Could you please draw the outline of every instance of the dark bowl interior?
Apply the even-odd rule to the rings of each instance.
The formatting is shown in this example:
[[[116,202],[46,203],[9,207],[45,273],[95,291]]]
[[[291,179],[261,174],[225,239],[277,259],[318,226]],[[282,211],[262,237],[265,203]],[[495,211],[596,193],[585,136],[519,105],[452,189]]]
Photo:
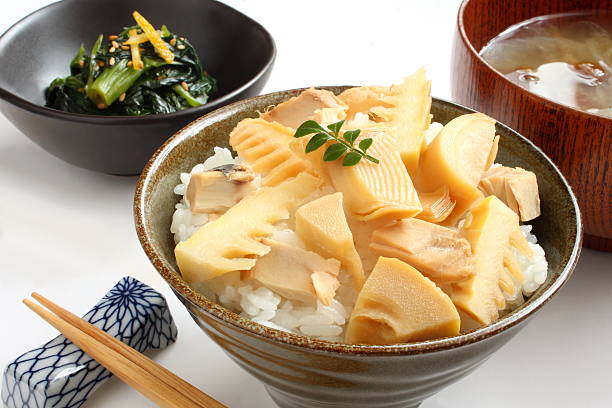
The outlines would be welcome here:
[[[64,0],[36,11],[11,27],[0,39],[0,59],[5,67],[0,72],[0,97],[4,100],[0,106],[5,114],[22,132],[51,153],[78,166],[115,174],[138,174],[146,160],[165,139],[178,129],[206,112],[230,102],[259,93],[268,77],[275,57],[275,46],[270,34],[260,25],[246,16],[223,4],[212,0],[176,0],[162,4],[146,0]],[[196,49],[204,66],[218,81],[219,90],[208,104],[172,114],[143,117],[101,117],[68,113],[44,107],[44,90],[55,77],[68,75],[69,63],[83,42],[88,52],[99,33],[107,35],[120,31],[122,27],[135,24],[130,14],[137,9],[156,27],[166,24],[170,30],[189,39]],[[73,122],[82,126],[69,125]]]
[[[178,133],[156,152],[145,168],[137,186],[134,208],[137,232],[142,246],[153,264],[187,306],[216,320],[251,333],[297,345],[342,352],[350,351],[363,352],[425,352],[468,344],[495,334],[523,321],[544,304],[569,278],[579,255],[582,235],[582,228],[577,203],[571,189],[555,165],[532,143],[509,128],[498,123],[497,131],[501,136],[497,161],[506,165],[522,167],[537,173],[543,215],[533,222],[534,230],[547,255],[550,273],[547,281],[523,306],[497,322],[473,332],[452,338],[404,345],[386,346],[355,346],[330,343],[311,339],[303,336],[291,335],[273,330],[241,317],[214,303],[192,289],[181,277],[175,262],[174,243],[170,229],[172,214],[179,197],[172,192],[181,172],[188,172],[196,164],[204,161],[212,152],[214,146],[228,147],[228,134],[238,122],[247,117],[255,117],[268,106],[276,104],[298,94],[301,90],[292,90],[257,97],[227,106],[201,118]],[[459,105],[434,98],[432,105],[434,120],[444,124],[455,117],[473,111]],[[347,87],[323,87],[338,93]]]

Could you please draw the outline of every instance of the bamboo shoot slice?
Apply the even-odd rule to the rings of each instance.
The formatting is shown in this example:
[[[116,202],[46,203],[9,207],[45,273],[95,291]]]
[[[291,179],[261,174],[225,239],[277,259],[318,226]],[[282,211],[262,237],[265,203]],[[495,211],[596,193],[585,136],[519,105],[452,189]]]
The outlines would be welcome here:
[[[419,193],[419,199],[424,210],[415,217],[429,222],[436,223],[443,222],[452,212],[455,206],[455,202],[451,199],[449,190],[447,186],[443,186],[432,193]]]
[[[408,172],[404,166],[399,152],[397,148],[395,128],[379,127],[362,131],[360,138],[373,138],[373,143],[368,152],[371,156],[379,158],[380,162],[376,164],[364,159],[354,166],[344,167],[339,161],[326,163],[330,180],[336,190],[343,193],[347,208],[361,220],[366,221],[383,219],[394,220],[413,216],[419,213],[422,209],[418,196]]]
[[[405,78],[400,85],[392,85],[386,95],[380,99],[385,105],[371,108],[371,112],[377,116],[384,119],[385,125],[397,127],[398,148],[402,159],[410,175],[416,177],[423,141],[424,133],[431,121],[430,109],[431,105],[431,82],[426,79],[425,69],[421,68],[411,75]]]
[[[459,334],[460,320],[457,310],[447,295],[431,281],[425,277],[416,269],[397,259],[380,257],[358,297],[347,327],[346,342],[360,344],[377,344],[381,345],[426,340],[452,336]]]
[[[347,223],[343,207],[343,194],[338,192],[321,197],[302,206],[295,212],[295,231],[309,249],[329,258],[333,257],[339,260],[353,280],[354,285],[357,290],[361,289],[365,278],[361,260],[355,248],[353,235]]]
[[[290,143],[294,140],[292,130],[278,123],[274,123],[259,119],[244,119],[230,132],[230,144],[240,157],[250,164],[254,171],[263,175],[262,186],[274,186],[304,171],[313,172],[310,163],[293,152],[290,147]]]
[[[474,258],[474,275],[467,280],[451,285],[451,297],[456,306],[465,312],[482,325],[490,324],[499,317],[499,311],[505,308],[506,304],[503,292],[511,294],[518,290],[517,284],[521,277],[512,273],[516,260],[508,249],[511,245],[520,248],[528,245],[520,230],[518,216],[500,200],[493,196],[489,196],[471,210],[471,221],[464,227],[462,232],[471,245]],[[510,270],[506,270],[505,266],[510,266]]]
[[[494,147],[495,131],[495,120],[481,113],[474,113],[460,116],[450,121],[429,145],[422,156],[416,183],[420,191],[431,192],[444,186],[448,187],[451,199],[456,203],[454,209],[445,221],[443,225],[454,225],[473,204],[484,197],[477,186],[488,163],[491,151]]]
[[[189,283],[200,282],[234,271],[250,270],[255,264],[257,256],[261,256],[269,252],[269,247],[257,240],[268,235],[275,231],[274,223],[288,219],[292,210],[321,186],[321,180],[307,173],[301,173],[296,177],[288,180],[274,187],[265,187],[240,201],[217,219],[202,226],[187,240],[179,243],[175,249],[176,261],[183,276]]]

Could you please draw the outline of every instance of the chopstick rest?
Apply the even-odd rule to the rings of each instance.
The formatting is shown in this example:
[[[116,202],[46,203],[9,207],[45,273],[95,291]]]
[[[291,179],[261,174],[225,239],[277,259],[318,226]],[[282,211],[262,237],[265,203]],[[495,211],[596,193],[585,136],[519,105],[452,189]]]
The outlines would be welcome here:
[[[34,407],[41,408],[80,407],[95,390],[106,380],[113,375],[64,337],[60,335],[36,349],[27,352],[10,362],[4,371],[2,387],[2,400],[8,408]],[[177,330],[164,297],[152,288],[131,277],[124,277],[82,318],[141,352],[151,349],[162,349],[173,343],[177,336]]]

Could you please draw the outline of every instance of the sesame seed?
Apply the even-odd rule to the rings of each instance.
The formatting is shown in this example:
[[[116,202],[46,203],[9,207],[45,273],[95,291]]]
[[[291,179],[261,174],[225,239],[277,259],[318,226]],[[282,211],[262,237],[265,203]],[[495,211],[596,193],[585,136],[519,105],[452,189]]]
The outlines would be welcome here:
[[[182,50],[186,48],[185,45],[181,44],[176,47],[181,50]]]
[[[110,53],[114,53],[116,50],[116,48],[115,47],[111,47],[109,50]]]
[[[104,61],[98,61],[98,63],[97,63],[99,67],[104,67],[105,65]]]
[[[100,103],[96,105],[97,108],[101,110],[106,108],[106,105],[104,103]]]
[[[185,37],[180,37],[180,40],[185,41]]]
[[[85,65],[85,61],[84,60],[80,60],[78,64],[82,69]]]
[[[110,35],[109,34],[108,39],[112,41],[113,40],[115,40],[119,37],[116,35]]]
[[[113,57],[112,56],[109,60],[109,65],[111,65],[111,66],[115,64],[115,58]]]
[[[180,83],[182,84],[181,85],[184,90],[187,91],[189,90],[188,84],[184,81]]]
[[[176,38],[172,38],[169,43],[173,46],[175,46],[177,41]]]
[[[128,50],[131,48],[127,45],[123,45],[120,47],[124,50]]]
[[[111,43],[113,47],[118,48],[119,48],[119,44],[115,41],[112,41]]]
[[[125,100],[126,94],[125,92],[121,94],[118,99],[121,103],[122,102]]]

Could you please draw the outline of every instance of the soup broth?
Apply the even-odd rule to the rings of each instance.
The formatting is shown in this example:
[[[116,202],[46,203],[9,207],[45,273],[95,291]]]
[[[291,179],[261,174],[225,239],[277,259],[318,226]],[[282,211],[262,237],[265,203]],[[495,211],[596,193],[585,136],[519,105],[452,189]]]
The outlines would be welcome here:
[[[511,27],[490,41],[481,51],[481,56],[497,70],[518,85],[534,93],[551,100],[589,113],[612,118],[612,13],[596,15],[590,12],[549,15],[528,20]]]

